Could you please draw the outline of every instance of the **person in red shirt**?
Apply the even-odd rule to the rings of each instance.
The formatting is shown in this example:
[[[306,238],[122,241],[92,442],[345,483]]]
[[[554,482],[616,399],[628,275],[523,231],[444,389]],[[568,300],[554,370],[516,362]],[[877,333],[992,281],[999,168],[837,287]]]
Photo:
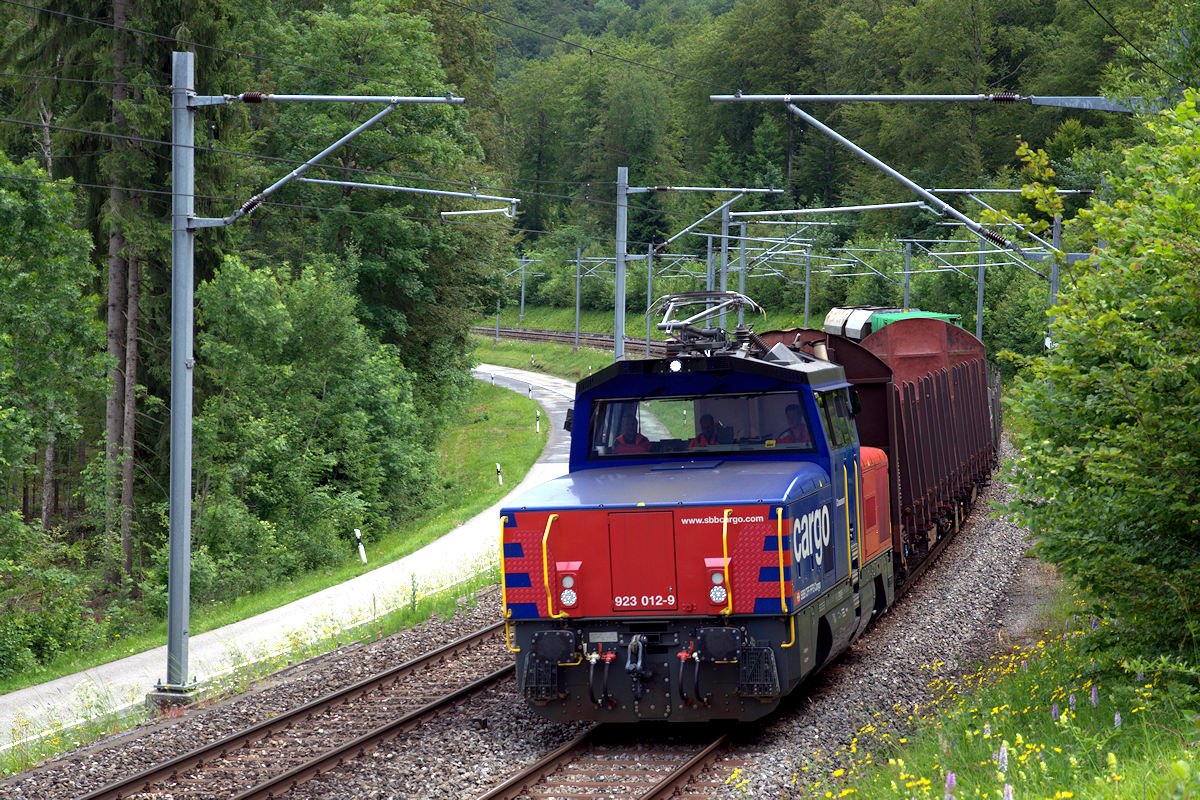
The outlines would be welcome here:
[[[716,429],[715,420],[711,414],[703,414],[700,419],[700,431],[698,435],[689,442],[689,449],[717,444]]]
[[[645,436],[639,433],[636,417],[632,414],[627,414],[622,417],[621,424],[621,432],[616,438],[613,450],[614,454],[645,453],[650,451],[651,443]]]
[[[798,404],[791,404],[786,407],[785,412],[788,422],[788,427],[777,439],[778,444],[797,444],[807,447],[811,447],[813,442],[801,408]]]

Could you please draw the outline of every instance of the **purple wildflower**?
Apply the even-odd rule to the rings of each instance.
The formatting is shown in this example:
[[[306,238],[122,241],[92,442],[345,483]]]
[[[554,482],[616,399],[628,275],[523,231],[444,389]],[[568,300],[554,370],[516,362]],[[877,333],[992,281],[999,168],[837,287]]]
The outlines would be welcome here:
[[[944,800],[954,800],[953,790],[956,788],[956,774],[948,770],[946,776]]]
[[[1098,629],[1098,619],[1093,616],[1091,623],[1091,628],[1094,633]]]
[[[1003,800],[1013,800],[1013,789],[1011,784],[1006,783],[1004,790]]]
[[[1008,761],[1008,753],[1006,744],[1002,744],[999,752],[998,765],[999,771],[1003,773],[1007,771]]]
[[[991,737],[991,732],[990,723],[986,723],[984,727],[984,737]]]
[[[1073,713],[1076,709],[1076,701],[1074,693],[1069,694],[1069,707]]]
[[[1145,680],[1144,674],[1141,670],[1137,670],[1136,677],[1137,681],[1141,682]]]
[[[1120,711],[1116,711],[1114,718],[1114,729],[1120,729],[1122,724],[1121,714]]]
[[[1098,707],[1098,691],[1097,687],[1093,684],[1091,691],[1091,700],[1093,707]]]
[[[1059,708],[1057,703],[1054,703],[1051,710],[1052,720],[1057,722],[1059,718]]]

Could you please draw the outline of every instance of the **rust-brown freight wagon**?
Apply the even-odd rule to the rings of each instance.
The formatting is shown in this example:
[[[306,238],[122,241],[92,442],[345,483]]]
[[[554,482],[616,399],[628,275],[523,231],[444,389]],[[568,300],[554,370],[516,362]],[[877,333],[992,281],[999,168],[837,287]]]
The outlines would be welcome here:
[[[881,308],[841,308],[830,311],[823,331],[801,328],[764,333],[761,338],[770,346],[780,342],[841,365],[861,404],[855,418],[861,443],[886,451],[890,474],[892,533],[897,581],[904,582],[946,535],[956,529],[995,466],[1000,430],[998,388],[989,375],[983,343],[942,315]]]

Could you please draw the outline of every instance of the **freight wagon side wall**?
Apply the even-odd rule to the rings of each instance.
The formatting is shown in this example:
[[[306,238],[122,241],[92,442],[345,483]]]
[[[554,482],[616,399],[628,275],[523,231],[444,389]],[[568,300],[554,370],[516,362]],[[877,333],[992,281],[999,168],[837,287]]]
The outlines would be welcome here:
[[[952,523],[956,502],[970,493],[971,487],[986,477],[996,457],[988,408],[987,373],[984,347],[980,341],[963,329],[937,319],[917,318],[900,320],[868,336],[861,344],[890,367],[894,380],[893,410],[896,418],[897,457],[902,507],[900,513],[906,542],[912,547],[932,546],[937,526]]]

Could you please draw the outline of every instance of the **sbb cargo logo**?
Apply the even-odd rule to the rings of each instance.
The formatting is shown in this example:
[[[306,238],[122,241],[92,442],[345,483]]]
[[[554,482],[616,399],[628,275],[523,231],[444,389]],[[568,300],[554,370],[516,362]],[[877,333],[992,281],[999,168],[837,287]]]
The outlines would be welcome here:
[[[830,513],[828,507],[822,507],[796,518],[793,525],[793,550],[798,561],[813,556],[817,565],[822,565],[824,550],[830,545],[831,537]]]

